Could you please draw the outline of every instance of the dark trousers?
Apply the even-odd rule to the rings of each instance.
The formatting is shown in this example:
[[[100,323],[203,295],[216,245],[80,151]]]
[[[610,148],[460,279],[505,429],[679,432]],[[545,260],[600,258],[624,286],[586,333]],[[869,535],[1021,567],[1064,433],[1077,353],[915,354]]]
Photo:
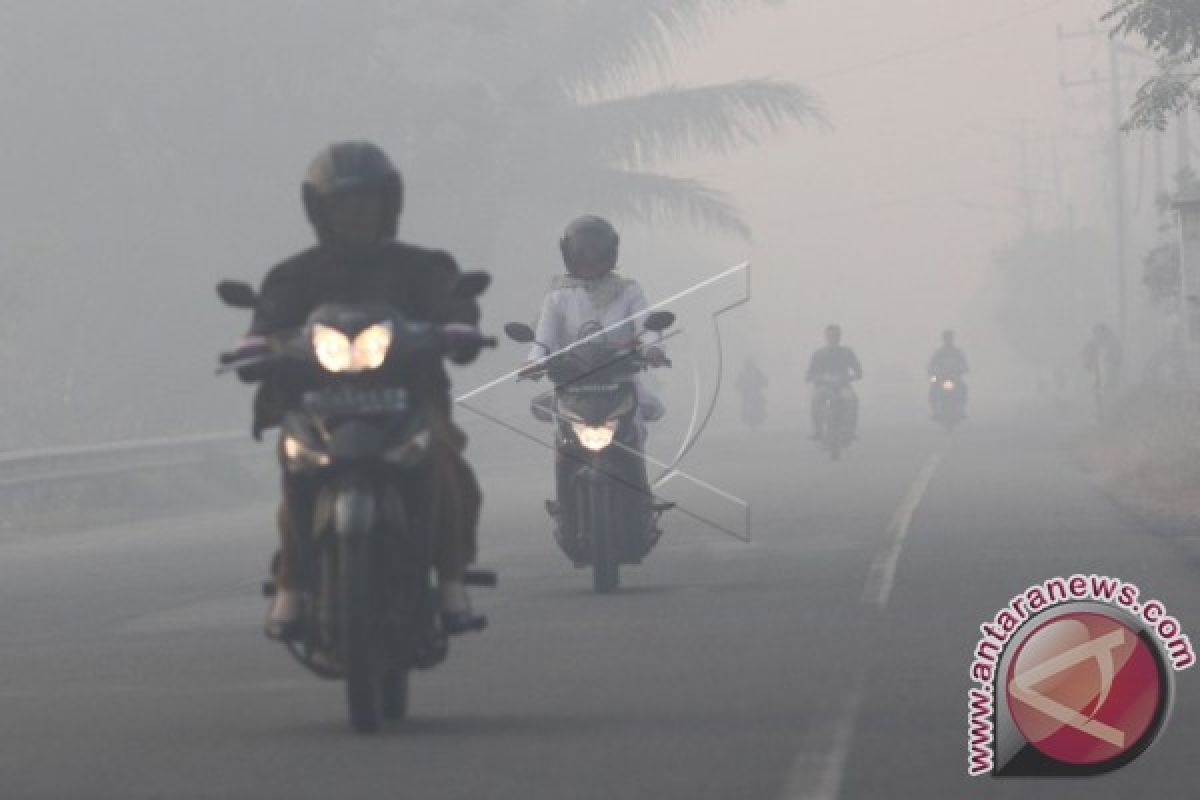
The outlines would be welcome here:
[[[477,529],[482,503],[482,493],[474,473],[463,457],[466,435],[446,417],[436,416],[432,421],[427,484],[421,488],[430,503],[430,523],[434,538],[434,565],[442,580],[461,580],[466,568],[477,558]],[[320,483],[308,475],[294,475],[284,471],[283,495],[277,516],[281,547],[272,565],[276,581],[280,588],[304,588],[303,572],[306,555],[304,544],[313,540],[311,527]]]

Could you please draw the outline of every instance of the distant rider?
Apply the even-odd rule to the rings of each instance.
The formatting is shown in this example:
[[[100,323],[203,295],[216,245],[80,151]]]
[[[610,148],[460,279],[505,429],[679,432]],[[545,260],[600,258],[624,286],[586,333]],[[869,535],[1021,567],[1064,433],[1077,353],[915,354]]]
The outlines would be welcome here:
[[[929,362],[928,371],[929,376],[938,380],[931,383],[929,397],[931,408],[936,412],[937,397],[940,390],[939,382],[950,380],[954,382],[961,399],[961,406],[965,411],[968,389],[963,377],[968,371],[968,363],[965,354],[955,343],[955,332],[947,329],[942,335],[942,346],[934,352]]]
[[[1123,360],[1123,348],[1119,339],[1107,324],[1099,323],[1094,327],[1092,336],[1084,346],[1082,354],[1083,366],[1088,373],[1093,376],[1097,389],[1109,395],[1119,387]]]
[[[859,359],[851,348],[841,345],[842,329],[838,324],[829,324],[825,330],[826,345],[813,353],[805,380],[815,385],[811,409],[813,433],[811,438],[821,441],[824,431],[824,417],[823,410],[831,393],[843,387],[848,397],[849,430],[853,432],[857,430],[858,408],[858,399],[849,385],[852,381],[861,380],[863,373]]]
[[[401,176],[385,153],[370,142],[352,141],[329,145],[313,159],[303,184],[304,204],[318,243],[272,268],[264,279],[250,334],[265,337],[303,325],[311,312],[321,304],[379,301],[394,305],[412,320],[477,325],[480,311],[475,301],[456,298],[451,291],[461,273],[450,254],[402,243],[395,238],[403,199]],[[429,356],[413,366],[406,387],[412,395],[428,398],[431,409],[431,472],[427,494],[435,537],[434,557],[444,626],[448,633],[476,628],[482,620],[471,612],[463,584],[465,571],[476,555],[476,528],[482,500],[480,488],[462,454],[467,438],[452,422],[448,377],[440,356]],[[310,536],[318,486],[313,481],[285,470],[278,522],[282,545],[274,566],[277,591],[265,628],[269,638],[286,639],[299,635],[300,591],[305,588],[298,538]],[[285,412],[296,404],[300,393],[281,375],[264,381],[255,400],[254,434],[279,424]],[[467,364],[478,355],[478,348],[449,354],[454,363]]]

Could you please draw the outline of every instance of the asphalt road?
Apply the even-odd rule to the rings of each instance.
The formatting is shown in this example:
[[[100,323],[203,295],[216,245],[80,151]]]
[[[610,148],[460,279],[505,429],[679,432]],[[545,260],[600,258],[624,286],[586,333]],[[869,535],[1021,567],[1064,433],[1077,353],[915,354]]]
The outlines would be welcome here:
[[[1025,586],[1056,575],[1095,571],[1132,580],[1164,602],[1193,636],[1200,636],[1200,590],[1195,559],[1111,505],[1065,457],[1059,429],[978,423],[949,440],[933,429],[869,429],[844,462],[830,463],[796,433],[774,432],[704,443],[693,461],[700,476],[749,500],[753,513],[753,543],[744,545],[677,514],[648,563],[625,572],[625,587],[617,596],[594,597],[587,573],[573,571],[552,545],[541,503],[551,477],[542,453],[514,446],[511,465],[492,462],[479,470],[488,496],[483,560],[501,572],[501,589],[475,597],[493,621],[489,632],[457,641],[445,666],[414,678],[412,719],[376,737],[354,736],[346,727],[341,686],[312,679],[259,634],[264,607],[256,589],[272,539],[267,507],[117,528],[0,542],[0,798],[521,798],[687,798],[1195,798],[1200,715],[1195,674],[1179,674],[1174,714],[1162,739],[1137,762],[1104,778],[1065,782],[999,781],[966,777],[966,674],[980,625]]]

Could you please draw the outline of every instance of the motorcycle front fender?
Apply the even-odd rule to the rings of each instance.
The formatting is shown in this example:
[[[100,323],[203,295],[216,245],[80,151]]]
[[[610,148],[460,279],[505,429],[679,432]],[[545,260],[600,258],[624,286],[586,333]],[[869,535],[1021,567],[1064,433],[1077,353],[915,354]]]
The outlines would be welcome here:
[[[356,480],[348,480],[343,482],[334,489],[331,512],[332,531],[339,538],[362,537],[368,536],[376,530],[379,512],[376,494],[367,482]]]

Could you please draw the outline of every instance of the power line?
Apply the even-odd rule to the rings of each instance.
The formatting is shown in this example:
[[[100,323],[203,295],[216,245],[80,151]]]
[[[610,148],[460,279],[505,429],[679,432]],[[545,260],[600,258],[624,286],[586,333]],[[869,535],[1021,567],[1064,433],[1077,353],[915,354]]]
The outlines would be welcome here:
[[[972,38],[976,38],[1041,13],[1051,8],[1062,4],[1065,0],[1050,0],[1050,1],[1021,13],[1000,19],[986,25],[928,42],[918,46],[886,55],[878,58],[815,74],[802,78],[805,82],[850,74],[933,52]]]

